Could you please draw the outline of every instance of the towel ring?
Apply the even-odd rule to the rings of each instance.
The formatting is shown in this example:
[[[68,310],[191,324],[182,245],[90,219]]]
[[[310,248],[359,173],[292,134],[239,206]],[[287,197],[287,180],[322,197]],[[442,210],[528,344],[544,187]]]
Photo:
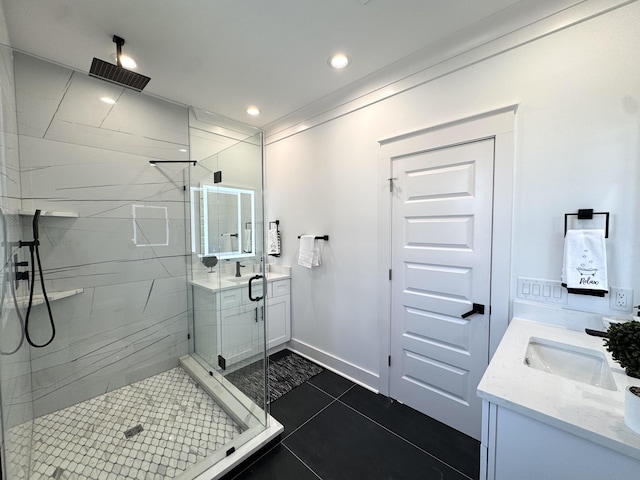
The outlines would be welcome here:
[[[568,216],[576,216],[578,220],[592,219],[594,215],[605,215],[605,238],[608,238],[609,234],[609,220],[610,212],[594,212],[593,209],[579,209],[577,213],[564,213],[564,236],[566,236],[568,228]]]

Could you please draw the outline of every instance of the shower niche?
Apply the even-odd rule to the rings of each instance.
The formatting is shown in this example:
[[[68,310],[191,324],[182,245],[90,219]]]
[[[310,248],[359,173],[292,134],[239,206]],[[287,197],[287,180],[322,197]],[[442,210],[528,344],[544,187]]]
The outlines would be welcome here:
[[[264,326],[256,335],[256,348],[248,367],[257,373],[254,392],[248,395],[236,386],[238,376],[249,372],[227,371],[203,361],[196,346],[224,343],[227,333],[224,328],[214,338],[193,319],[211,319],[220,306],[214,304],[194,305],[191,280],[209,274],[201,258],[217,255],[216,274],[231,275],[239,261],[244,277],[256,276],[262,259],[262,132],[246,126],[221,122],[206,113],[198,121],[195,110],[93,78],[86,74],[0,46],[3,62],[12,65],[16,81],[0,82],[3,98],[15,98],[15,109],[9,100],[4,111],[3,135],[20,155],[16,166],[5,164],[10,185],[19,185],[20,193],[0,192],[12,242],[29,235],[32,212],[40,208],[40,253],[46,287],[57,334],[50,345],[35,349],[24,342],[16,352],[0,356],[1,471],[3,480],[26,480],[38,478],[146,478],[146,474],[168,479],[218,478],[283,430],[267,413]],[[6,296],[0,318],[0,345],[7,353],[25,331]],[[33,301],[29,327],[37,339],[49,332],[47,309]],[[9,245],[5,257],[23,262],[24,252]],[[223,170],[224,183],[213,184],[213,172]],[[21,281],[16,296],[27,297],[26,283]],[[237,234],[233,243],[222,244],[226,233]],[[206,221],[201,207],[207,204]],[[19,197],[13,204],[5,199]]]

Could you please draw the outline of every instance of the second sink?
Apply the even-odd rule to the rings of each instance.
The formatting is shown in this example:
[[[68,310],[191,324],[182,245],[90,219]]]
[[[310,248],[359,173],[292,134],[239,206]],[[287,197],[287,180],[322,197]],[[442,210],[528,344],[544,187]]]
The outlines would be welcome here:
[[[547,339],[532,337],[529,341],[525,355],[524,363],[529,367],[580,382],[611,390],[618,390],[604,354],[595,350],[557,342]]]

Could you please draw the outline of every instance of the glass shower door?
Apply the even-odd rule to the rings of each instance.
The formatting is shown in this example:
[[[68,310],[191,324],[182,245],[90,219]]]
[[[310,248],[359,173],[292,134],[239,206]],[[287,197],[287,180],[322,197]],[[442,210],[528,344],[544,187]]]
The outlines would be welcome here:
[[[192,157],[198,163],[190,169],[192,246],[193,347],[192,356],[231,397],[250,412],[260,424],[266,425],[265,313],[266,282],[262,272],[264,263],[263,212],[262,132],[215,118],[215,127],[207,115],[192,111],[190,125]]]

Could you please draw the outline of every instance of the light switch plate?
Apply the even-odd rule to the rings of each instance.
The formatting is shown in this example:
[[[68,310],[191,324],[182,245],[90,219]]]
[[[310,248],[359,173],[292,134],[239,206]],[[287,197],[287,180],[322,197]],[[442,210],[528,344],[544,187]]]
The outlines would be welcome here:
[[[561,281],[535,279],[523,277],[518,277],[517,288],[517,297],[537,302],[561,305],[566,305],[568,302],[567,290],[561,286]]]

